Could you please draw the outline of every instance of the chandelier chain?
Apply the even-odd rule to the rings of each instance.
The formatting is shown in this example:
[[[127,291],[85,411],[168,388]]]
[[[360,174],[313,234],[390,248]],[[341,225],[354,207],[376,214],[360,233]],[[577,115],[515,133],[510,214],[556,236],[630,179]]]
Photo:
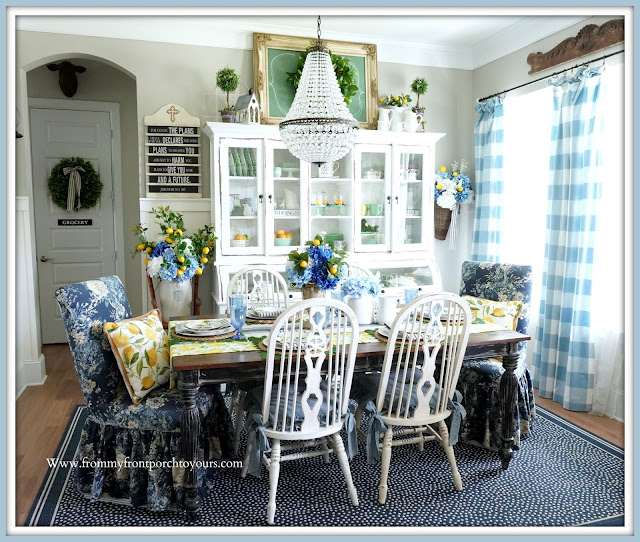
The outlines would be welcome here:
[[[318,16],[317,23],[317,34],[318,44],[320,44],[322,43],[321,38],[321,18],[322,17]]]

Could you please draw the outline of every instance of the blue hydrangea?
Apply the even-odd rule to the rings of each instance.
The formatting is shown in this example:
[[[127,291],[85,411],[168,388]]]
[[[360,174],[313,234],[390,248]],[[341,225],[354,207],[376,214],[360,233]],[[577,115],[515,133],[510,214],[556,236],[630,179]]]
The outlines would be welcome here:
[[[166,248],[169,247],[168,243],[167,243],[163,241],[156,244],[151,254],[154,258],[155,257],[161,256]]]
[[[177,275],[177,270],[178,268],[176,263],[172,263],[169,265],[164,264],[159,270],[159,274],[160,278],[164,281],[171,281],[175,279]]]
[[[168,246],[162,253],[162,256],[165,262],[170,263],[168,262],[172,263],[176,261],[176,254],[175,249],[172,248]]]
[[[312,271],[311,268],[306,268],[302,274],[298,273],[295,268],[293,262],[289,262],[286,267],[285,271],[291,285],[297,288],[301,288],[302,286],[311,282],[311,275]]]
[[[341,289],[343,295],[352,298],[358,299],[369,293],[376,298],[380,292],[380,286],[377,280],[373,279],[370,277],[349,277],[342,282]]]

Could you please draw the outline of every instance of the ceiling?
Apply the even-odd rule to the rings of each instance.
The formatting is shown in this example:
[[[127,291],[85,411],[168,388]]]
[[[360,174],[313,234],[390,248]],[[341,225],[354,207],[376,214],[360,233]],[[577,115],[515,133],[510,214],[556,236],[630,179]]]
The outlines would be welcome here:
[[[554,14],[554,10],[528,9],[475,10],[424,8],[409,12],[405,9],[379,8],[375,9],[361,8],[355,11],[351,8],[322,15],[322,38],[361,43],[373,43],[378,45],[378,61],[472,70],[584,20],[591,15],[582,12]],[[199,10],[197,17],[190,8],[156,10],[144,12],[142,7],[135,10],[101,10],[100,14],[94,14],[87,8],[61,15],[59,10],[53,10],[49,16],[24,9],[16,17],[16,29],[22,30],[210,46],[252,50],[252,32],[311,37],[316,35],[317,14],[307,9],[308,14],[291,16],[273,14],[277,9],[251,9],[252,15],[240,15],[237,10],[219,9]]]

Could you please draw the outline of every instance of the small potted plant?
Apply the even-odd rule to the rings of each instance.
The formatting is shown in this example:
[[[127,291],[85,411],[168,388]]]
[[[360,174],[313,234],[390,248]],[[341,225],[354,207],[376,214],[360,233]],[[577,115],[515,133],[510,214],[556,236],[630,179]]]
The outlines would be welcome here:
[[[356,315],[360,325],[367,325],[373,323],[374,305],[374,298],[378,296],[380,292],[380,285],[378,281],[370,277],[348,277],[341,283],[341,293],[346,298],[346,302],[352,309]]]
[[[364,218],[361,221],[361,239],[363,244],[375,244],[377,241],[377,235],[379,231],[379,225],[372,226],[368,224]]]
[[[237,89],[239,80],[237,74],[233,68],[226,67],[219,70],[216,75],[216,86],[226,93],[226,100],[227,104],[226,108],[220,110],[223,122],[232,123],[237,121],[235,116],[236,112],[230,105],[229,98],[230,93],[235,91]]]
[[[379,98],[379,107],[386,108],[390,108],[397,107],[399,108],[408,107],[408,103],[412,101],[409,94],[393,94],[386,96]]]
[[[419,100],[420,96],[426,93],[428,89],[428,82],[423,78],[416,78],[412,83],[410,88],[412,92],[416,94],[417,96],[416,106],[412,108],[412,112],[423,114],[424,112],[424,107],[420,107]]]

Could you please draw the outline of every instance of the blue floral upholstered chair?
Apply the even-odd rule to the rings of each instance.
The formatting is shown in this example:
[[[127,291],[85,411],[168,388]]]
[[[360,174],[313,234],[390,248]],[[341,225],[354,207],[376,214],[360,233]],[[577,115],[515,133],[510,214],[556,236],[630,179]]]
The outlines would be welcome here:
[[[460,432],[460,441],[482,446],[486,448],[499,449],[501,445],[502,421],[499,393],[500,379],[504,371],[500,360],[493,358],[463,362],[457,387],[464,397],[463,403],[467,414],[461,425]],[[516,331],[527,334],[528,330],[532,283],[532,266],[473,262],[467,260],[462,266],[460,294],[483,298],[495,301],[521,301],[523,305],[516,324]],[[520,343],[520,360],[515,373],[518,379],[517,412],[514,416],[514,445],[519,445],[520,437],[529,433],[529,425],[535,414],[534,396],[532,379],[526,360],[526,340]]]
[[[138,404],[133,404],[103,330],[104,322],[114,322],[132,317],[124,287],[116,275],[60,287],[55,293],[61,312],[76,370],[88,411],[76,459],[81,462],[75,471],[75,488],[94,501],[107,497],[135,506],[145,506],[152,511],[161,511],[182,503],[184,498],[183,483],[184,469],[170,466],[171,460],[181,460],[180,418],[182,403],[178,388],[170,389],[168,385],[154,389]],[[212,459],[221,455],[230,456],[229,416],[220,393],[210,390],[202,390],[196,399],[201,419],[200,453],[201,459]],[[167,461],[167,467],[108,468],[103,462],[122,461],[126,458],[130,461]],[[205,498],[213,485],[214,469],[199,469],[198,479],[201,497]],[[88,466],[82,467],[83,459]]]

